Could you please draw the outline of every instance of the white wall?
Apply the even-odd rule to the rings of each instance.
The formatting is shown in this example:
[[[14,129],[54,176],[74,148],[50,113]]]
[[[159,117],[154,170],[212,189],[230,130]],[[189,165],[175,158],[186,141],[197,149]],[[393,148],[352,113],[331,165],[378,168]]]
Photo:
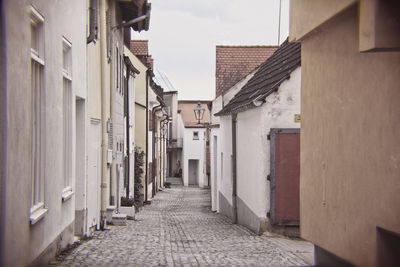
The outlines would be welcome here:
[[[183,182],[186,187],[189,183],[189,171],[188,164],[189,160],[199,160],[198,169],[199,187],[204,187],[204,180],[205,174],[203,168],[204,161],[205,155],[204,147],[205,139],[205,128],[184,128],[183,133],[183,152],[181,165],[184,167],[182,168],[183,174]],[[198,132],[199,138],[198,140],[193,140],[193,134],[194,130]]]
[[[254,75],[256,71],[253,71],[223,94],[214,99],[212,103],[211,118],[211,124],[219,124],[219,128],[212,128],[210,136],[210,171],[212,210],[220,211],[219,204],[219,193],[220,191],[232,206],[232,159],[231,161],[232,153],[232,129],[231,116],[214,116],[214,114],[222,110],[224,105],[226,105]],[[217,141],[217,150],[214,149],[214,144],[215,136]],[[215,166],[214,161],[215,156],[217,161],[217,166]],[[216,172],[218,176],[214,176]]]
[[[6,151],[7,155],[6,170],[5,222],[3,226],[5,230],[4,243],[5,241],[4,262],[5,266],[26,266],[40,255],[49,246],[62,248],[73,240],[73,226],[75,210],[75,196],[62,203],[62,192],[64,188],[63,155],[63,89],[62,59],[63,55],[62,37],[66,37],[72,44],[72,93],[73,97],[72,106],[72,145],[75,141],[75,95],[79,95],[82,99],[86,100],[87,81],[86,61],[86,31],[87,1],[58,1],[50,3],[44,0],[21,1],[3,1],[6,30],[6,44],[7,114],[8,118],[6,130],[8,138]],[[42,113],[43,127],[41,127],[44,137],[42,141],[43,162],[44,205],[48,210],[41,219],[34,224],[30,226],[30,212],[32,188],[32,160],[32,119],[32,94],[30,72],[30,47],[31,38],[30,27],[30,3],[44,18],[43,26],[44,30],[43,40],[45,48],[44,55],[45,66],[43,72],[44,88]],[[75,149],[72,147],[72,189],[75,190]],[[63,234],[63,240],[58,239]]]
[[[300,114],[300,95],[301,69],[299,66],[291,75],[291,79],[282,83],[278,91],[272,94],[266,98],[266,102],[260,107],[252,109],[239,113],[237,117],[237,184],[238,188],[237,195],[258,217],[265,218],[270,206],[269,198],[270,192],[269,183],[266,178],[270,171],[270,141],[266,138],[271,128],[300,128],[300,123],[295,123],[294,118],[295,114]]]

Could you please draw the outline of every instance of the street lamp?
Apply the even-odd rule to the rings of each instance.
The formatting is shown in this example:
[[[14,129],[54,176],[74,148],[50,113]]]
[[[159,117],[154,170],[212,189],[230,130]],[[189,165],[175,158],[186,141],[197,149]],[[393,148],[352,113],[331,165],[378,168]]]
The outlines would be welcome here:
[[[203,118],[204,113],[205,109],[201,106],[200,100],[197,105],[194,109],[195,117],[197,121],[198,119],[198,124],[200,124],[200,122]]]

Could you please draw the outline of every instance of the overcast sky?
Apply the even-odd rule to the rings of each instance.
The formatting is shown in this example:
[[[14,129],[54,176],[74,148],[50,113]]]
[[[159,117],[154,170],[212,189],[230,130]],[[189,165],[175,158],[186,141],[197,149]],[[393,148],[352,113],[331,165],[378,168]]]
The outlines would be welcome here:
[[[134,39],[149,39],[149,51],[155,60],[154,67],[166,74],[173,85],[178,91],[178,99],[212,100],[215,95],[215,45],[276,45],[278,41],[279,7],[279,0],[251,0],[247,1],[239,0],[151,0],[152,6],[150,25],[150,31],[132,35]],[[281,11],[280,44],[288,37],[288,22],[289,0],[281,0]]]

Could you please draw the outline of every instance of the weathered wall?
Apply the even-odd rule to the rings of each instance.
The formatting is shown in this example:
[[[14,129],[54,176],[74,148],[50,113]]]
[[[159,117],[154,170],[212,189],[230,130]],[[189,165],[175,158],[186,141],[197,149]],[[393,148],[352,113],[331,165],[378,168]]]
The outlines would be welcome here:
[[[72,44],[72,88],[74,101],[76,93],[83,97],[86,97],[86,17],[86,1],[59,1],[50,6],[46,0],[36,0],[34,1],[21,1],[17,4],[13,1],[5,1],[7,53],[7,108],[8,116],[7,169],[6,222],[4,226],[6,230],[5,266],[24,266],[36,259],[42,252],[51,247],[49,254],[44,255],[44,260],[54,255],[56,250],[66,245],[73,240],[73,227],[71,228],[74,218],[75,198],[62,202],[62,191],[64,187],[64,175],[62,171],[64,150],[59,148],[63,141],[62,101],[63,97],[62,68],[62,37],[65,36]],[[43,110],[45,125],[43,129],[45,137],[44,146],[45,159],[44,176],[44,203],[48,211],[41,220],[34,225],[29,225],[32,186],[31,179],[31,112],[32,108],[31,104],[30,53],[30,3],[44,16],[44,31],[45,57],[44,78],[45,101]],[[72,182],[73,190],[75,181],[73,177]],[[73,148],[72,152],[73,158],[75,153]],[[74,175],[74,163],[72,172]]]
[[[400,165],[400,145],[398,141],[400,134],[400,107],[398,103],[400,96],[400,53],[358,53],[358,25],[357,8],[354,7],[321,31],[302,41],[302,118],[301,141],[301,231],[302,237],[348,261],[360,266],[371,266],[375,265],[376,233],[376,226],[400,233],[400,195],[398,191],[400,184],[398,172]]]
[[[266,178],[270,171],[270,142],[267,138],[271,128],[299,128],[300,124],[294,121],[295,114],[300,114],[300,96],[301,68],[298,68],[292,72],[290,79],[283,82],[277,92],[273,93],[266,98],[266,102],[260,107],[252,109],[239,113],[237,117],[237,183],[238,189],[237,193],[238,197],[242,202],[244,209],[249,208],[251,211],[241,212],[244,216],[238,216],[238,220],[257,232],[264,230],[263,221],[267,220],[266,215],[270,208],[270,190],[269,183]],[[252,213],[259,218],[249,219]],[[254,220],[258,220],[258,224]]]

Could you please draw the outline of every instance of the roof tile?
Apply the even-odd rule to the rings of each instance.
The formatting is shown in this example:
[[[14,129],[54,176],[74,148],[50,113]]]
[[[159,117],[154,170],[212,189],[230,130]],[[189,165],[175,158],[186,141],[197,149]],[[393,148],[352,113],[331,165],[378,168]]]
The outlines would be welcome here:
[[[271,93],[277,90],[282,82],[290,78],[291,72],[301,65],[301,45],[298,43],[289,43],[287,39],[279,48],[276,52],[263,63],[261,65],[254,75],[241,89],[221,111],[215,115],[224,115],[243,110],[250,107],[254,107],[253,100],[263,100]]]
[[[258,67],[275,52],[278,47],[276,46],[228,46],[218,45],[216,48],[216,96],[218,96],[227,90],[244,78]]]

